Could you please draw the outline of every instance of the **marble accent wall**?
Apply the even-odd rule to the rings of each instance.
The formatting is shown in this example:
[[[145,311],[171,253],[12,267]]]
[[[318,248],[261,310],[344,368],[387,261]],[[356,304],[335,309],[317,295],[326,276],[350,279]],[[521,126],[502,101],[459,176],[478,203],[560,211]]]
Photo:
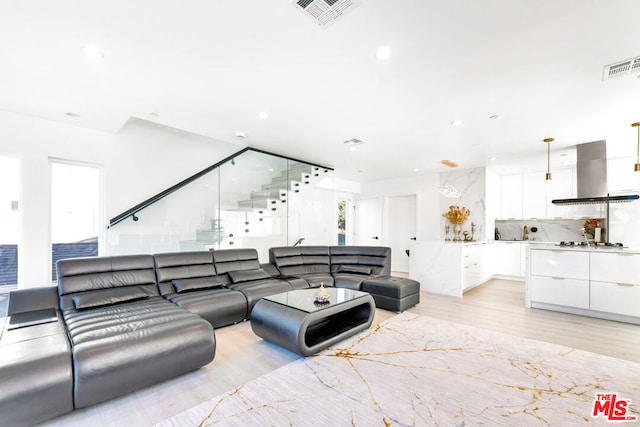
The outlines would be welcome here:
[[[526,220],[495,220],[495,226],[499,229],[500,235],[500,240],[522,240],[524,226],[529,227],[529,240],[548,242],[573,241],[579,242],[584,240],[581,230],[586,219],[528,219]],[[531,227],[536,227],[538,232],[531,232]],[[601,222],[605,221],[601,218],[599,218]],[[603,235],[603,242],[605,237]]]
[[[457,189],[462,195],[458,198],[450,198],[440,195],[439,205],[441,213],[446,213],[451,205],[469,208],[471,212],[468,221],[461,226],[463,231],[469,231],[471,234],[471,222],[476,223],[475,240],[480,241],[486,240],[489,237],[493,237],[493,230],[491,230],[491,236],[487,235],[485,223],[486,211],[486,173],[485,168],[473,168],[475,169],[457,170],[440,174],[440,186],[446,186],[451,185]],[[444,217],[440,217],[440,236],[444,241],[445,235],[445,225],[448,223]]]

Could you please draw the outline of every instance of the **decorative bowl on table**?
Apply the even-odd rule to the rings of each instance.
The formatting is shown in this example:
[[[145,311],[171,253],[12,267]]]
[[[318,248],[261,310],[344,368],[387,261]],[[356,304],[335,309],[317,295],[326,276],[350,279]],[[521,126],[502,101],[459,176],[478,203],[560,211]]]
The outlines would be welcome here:
[[[330,301],[330,296],[328,292],[324,287],[322,281],[319,290],[315,292],[314,297],[314,303],[321,304],[328,304]]]
[[[314,302],[318,304],[327,304],[330,302],[330,298],[328,294],[326,295],[316,295],[318,294],[314,295]]]

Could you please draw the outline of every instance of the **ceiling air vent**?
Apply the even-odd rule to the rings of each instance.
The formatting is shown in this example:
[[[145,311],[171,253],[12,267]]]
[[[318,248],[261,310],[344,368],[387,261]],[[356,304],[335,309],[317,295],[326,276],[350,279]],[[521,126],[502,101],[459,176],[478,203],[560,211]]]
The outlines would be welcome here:
[[[360,4],[362,0],[292,0],[296,7],[301,10],[315,22],[320,26],[324,26],[333,22]]]
[[[640,73],[640,56],[629,59],[605,66],[603,73],[603,81],[613,78],[638,73]]]

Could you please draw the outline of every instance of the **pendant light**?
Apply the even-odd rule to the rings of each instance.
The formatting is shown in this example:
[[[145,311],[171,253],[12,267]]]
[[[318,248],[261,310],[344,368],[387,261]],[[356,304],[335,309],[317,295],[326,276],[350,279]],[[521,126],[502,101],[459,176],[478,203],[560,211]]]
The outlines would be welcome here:
[[[542,141],[547,144],[548,149],[547,164],[547,171],[545,179],[546,180],[548,181],[552,179],[550,171],[550,143],[554,141],[554,138],[546,138]]]
[[[640,172],[640,122],[636,122],[630,125],[633,127],[637,127],[638,129],[638,138],[637,155],[637,159],[634,167],[634,171],[636,172]]]

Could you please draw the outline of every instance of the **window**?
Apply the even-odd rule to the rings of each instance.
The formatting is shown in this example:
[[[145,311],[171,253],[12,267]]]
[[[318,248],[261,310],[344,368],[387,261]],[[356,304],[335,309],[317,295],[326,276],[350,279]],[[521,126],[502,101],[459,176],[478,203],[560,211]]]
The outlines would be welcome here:
[[[18,244],[20,224],[20,218],[19,213],[20,205],[19,201],[20,183],[20,161],[17,157],[0,156],[0,200],[0,286],[17,286],[18,262]]]
[[[347,208],[347,204],[346,200],[339,200],[338,203],[338,245],[342,246],[346,245],[346,230],[347,220],[346,216]]]
[[[55,263],[60,259],[78,257],[97,256],[101,222],[100,208],[101,184],[101,171],[99,167],[83,164],[52,160],[51,165],[52,200],[51,204],[52,262],[52,280],[57,281]]]

